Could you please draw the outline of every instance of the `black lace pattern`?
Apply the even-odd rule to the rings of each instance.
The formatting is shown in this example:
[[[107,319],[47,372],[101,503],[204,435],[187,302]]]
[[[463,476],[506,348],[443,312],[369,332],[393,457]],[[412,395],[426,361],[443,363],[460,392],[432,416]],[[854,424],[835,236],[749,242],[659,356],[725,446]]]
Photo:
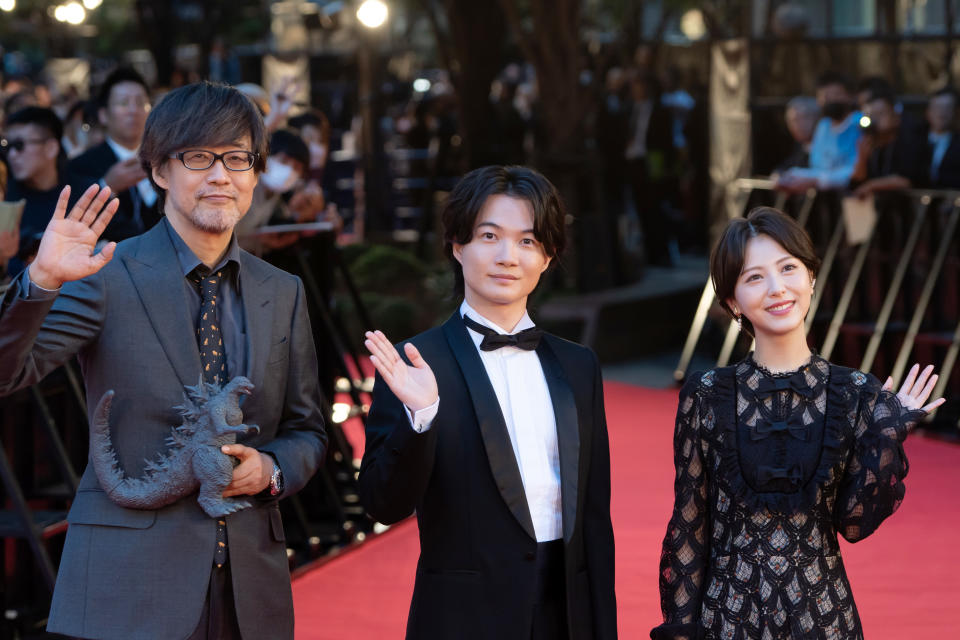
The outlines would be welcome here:
[[[861,625],[840,554],[837,534],[855,542],[871,534],[901,504],[908,464],[901,446],[909,428],[923,413],[903,409],[895,395],[883,390],[876,377],[834,365],[814,355],[806,365],[788,373],[771,373],[748,358],[738,364],[691,377],[680,394],[674,441],[675,468],[675,504],[664,541],[660,566],[660,592],[664,623],[650,632],[653,639],[782,640],[861,640]]]

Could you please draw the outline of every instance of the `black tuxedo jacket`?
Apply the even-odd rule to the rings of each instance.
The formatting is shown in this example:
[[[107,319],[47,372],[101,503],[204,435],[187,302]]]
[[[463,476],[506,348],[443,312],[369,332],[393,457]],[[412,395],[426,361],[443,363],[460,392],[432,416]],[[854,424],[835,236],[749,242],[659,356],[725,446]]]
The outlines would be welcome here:
[[[530,639],[534,592],[536,539],[520,473],[496,394],[459,313],[455,313],[445,324],[411,339],[438,378],[440,403],[438,414],[430,429],[420,435],[411,426],[404,407],[378,376],[367,426],[367,443],[359,478],[361,499],[370,514],[381,523],[394,523],[417,511],[421,549],[407,627],[407,639],[522,640]],[[614,590],[614,541],[610,516],[609,450],[599,365],[592,350],[547,334],[536,351],[547,381],[556,418],[560,460],[567,599],[570,640],[616,639],[616,608]]]
[[[103,235],[104,239],[118,241],[137,235],[151,228],[161,218],[160,201],[159,197],[150,208],[142,200],[135,185],[124,191],[116,194],[119,201],[118,209]],[[113,165],[120,161],[105,140],[68,162],[68,169],[80,175],[90,177],[94,182],[102,179]]]

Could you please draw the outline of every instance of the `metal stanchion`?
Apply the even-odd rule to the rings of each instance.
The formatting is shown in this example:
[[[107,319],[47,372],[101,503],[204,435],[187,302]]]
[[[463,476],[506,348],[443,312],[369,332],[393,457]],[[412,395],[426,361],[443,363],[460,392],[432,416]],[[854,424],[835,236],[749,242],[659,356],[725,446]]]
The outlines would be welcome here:
[[[677,366],[674,372],[674,378],[678,383],[684,380],[697,343],[704,327],[707,315],[715,297],[715,293],[711,282],[708,277],[702,293]]]
[[[828,246],[821,263],[821,267],[817,277],[823,284],[827,281],[831,274],[843,238],[845,234],[844,225],[842,216],[838,216]],[[823,293],[825,289],[825,283],[818,287],[816,287],[812,296],[810,305],[805,323],[806,332],[809,333],[823,297]]]
[[[908,237],[900,256],[889,288],[876,321],[873,333],[866,349],[860,368],[863,372],[869,372],[872,366],[888,323],[895,302],[898,296],[910,259],[914,252],[925,219],[933,199],[928,195],[923,195],[920,199]]]
[[[875,236],[876,225],[866,240],[860,245],[850,269],[849,274],[836,309],[833,314],[828,331],[821,349],[821,356],[825,359],[829,360],[839,334],[840,328],[844,321],[868,252]]]
[[[948,249],[954,235],[960,215],[960,197],[955,201],[929,273],[922,290],[913,315],[891,373],[895,386],[899,385],[903,375],[921,323],[928,307],[939,274],[945,260]]]

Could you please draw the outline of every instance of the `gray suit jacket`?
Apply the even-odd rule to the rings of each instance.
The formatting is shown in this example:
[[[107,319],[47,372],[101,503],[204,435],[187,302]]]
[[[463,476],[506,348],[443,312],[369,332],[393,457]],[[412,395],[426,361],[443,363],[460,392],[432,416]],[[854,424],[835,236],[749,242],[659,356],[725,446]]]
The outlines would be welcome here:
[[[114,258],[98,274],[65,285],[54,301],[24,300],[16,282],[0,301],[0,395],[33,384],[75,354],[80,360],[90,412],[105,391],[115,389],[110,428],[120,462],[129,476],[140,477],[145,461],[166,450],[165,439],[181,419],[173,407],[183,400],[183,386],[198,383],[200,362],[175,252],[164,224],[118,245]],[[92,467],[88,463],[68,517],[69,525],[48,625],[50,631],[86,638],[167,640],[187,637],[199,622],[214,556],[215,522],[200,509],[193,495],[158,510],[130,510],[113,504],[100,488]],[[301,280],[241,251],[240,290],[246,320],[247,372],[257,389],[242,404],[245,423],[259,425],[261,433],[242,442],[274,455],[285,476],[285,495],[298,491],[319,467],[326,445],[317,378],[317,360]],[[255,500],[255,506],[227,517],[229,551],[239,626],[245,638],[293,638],[293,607],[282,523],[276,500]]]

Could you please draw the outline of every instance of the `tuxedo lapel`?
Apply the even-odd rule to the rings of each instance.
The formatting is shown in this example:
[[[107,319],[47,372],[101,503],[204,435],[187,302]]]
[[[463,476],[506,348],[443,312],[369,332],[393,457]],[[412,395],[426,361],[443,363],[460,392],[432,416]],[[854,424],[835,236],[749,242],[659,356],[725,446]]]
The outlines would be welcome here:
[[[179,264],[165,225],[158,224],[140,237],[137,253],[123,257],[124,264],[133,282],[150,323],[183,386],[195,386],[201,374],[200,358],[193,330],[196,320],[189,317]],[[137,323],[141,320],[130,315],[129,321]]]
[[[241,295],[246,322],[246,344],[247,350],[246,375],[257,388],[261,386],[265,366],[269,353],[271,334],[263,329],[273,327],[273,305],[269,281],[272,276],[264,269],[260,263],[245,252],[241,252],[241,272],[240,279]]]
[[[570,387],[559,361],[549,343],[549,336],[544,336],[536,350],[548,386],[555,417],[561,477],[561,487],[563,534],[564,540],[569,542],[575,527],[578,501],[579,455],[580,445],[579,422],[574,393]]]
[[[443,331],[466,382],[480,430],[490,468],[499,491],[512,514],[531,538],[537,539],[525,494],[521,475],[499,402],[476,348],[458,312],[453,315],[443,326]]]

